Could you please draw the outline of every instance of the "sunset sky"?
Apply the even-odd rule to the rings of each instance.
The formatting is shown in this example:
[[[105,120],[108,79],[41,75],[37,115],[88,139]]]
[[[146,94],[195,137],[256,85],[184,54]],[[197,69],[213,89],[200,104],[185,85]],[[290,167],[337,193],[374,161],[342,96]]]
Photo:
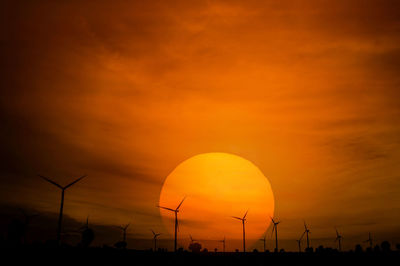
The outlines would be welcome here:
[[[130,223],[129,240],[152,238],[150,228],[163,233],[163,239],[172,239],[156,207],[165,178],[183,161],[200,153],[219,152],[235,154],[255,164],[270,182],[275,202],[275,215],[282,220],[279,230],[284,249],[296,249],[296,240],[303,231],[303,219],[309,224],[315,244],[334,245],[335,226],[344,234],[344,248],[349,249],[372,233],[377,240],[400,241],[400,1],[299,1],[85,1],[0,1],[1,64],[0,95],[1,146],[0,153],[0,202],[3,207],[20,206],[43,213],[58,213],[60,191],[36,176],[41,173],[64,185],[85,173],[89,176],[66,192],[65,215],[77,221],[84,221],[89,214],[92,223],[107,226]],[[130,247],[151,248],[151,243],[136,241]],[[110,245],[117,241],[118,236],[106,240]],[[172,241],[163,244],[171,250]],[[268,217],[264,217],[266,229],[269,225]]]

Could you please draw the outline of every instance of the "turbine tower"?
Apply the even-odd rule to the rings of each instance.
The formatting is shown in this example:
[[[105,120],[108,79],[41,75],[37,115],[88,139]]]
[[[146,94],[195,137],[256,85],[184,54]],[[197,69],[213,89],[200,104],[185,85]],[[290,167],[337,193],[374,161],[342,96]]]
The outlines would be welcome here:
[[[184,197],[182,201],[179,204],[176,209],[173,209],[157,205],[157,207],[163,209],[174,212],[175,216],[175,225],[174,242],[174,250],[176,253],[177,249],[177,240],[178,222],[178,215],[179,209],[181,206],[186,197]]]
[[[242,218],[233,216],[231,217],[239,220],[242,222],[243,230],[243,250],[244,254],[246,252],[245,245],[245,224],[246,218],[248,211],[246,211],[246,212]]]
[[[337,229],[335,229],[336,231],[336,236],[337,236],[335,240],[335,243],[337,240],[338,244],[338,248],[341,253],[342,249],[342,235],[340,235]]]
[[[306,234],[307,247],[307,251],[310,247],[310,243],[309,238],[310,231],[307,226],[305,222],[304,221],[304,225],[305,231],[304,230],[303,235]]]
[[[157,247],[157,237],[161,235],[161,233],[157,233],[157,235],[152,229],[151,231],[153,234],[154,246],[154,250],[156,253],[157,249],[156,249]]]
[[[218,241],[223,243],[223,253],[225,253],[225,244],[226,242],[225,235],[223,240],[220,240]]]
[[[266,249],[266,234],[264,234],[264,237],[258,240],[263,241],[263,249],[265,253]]]
[[[61,236],[62,220],[63,216],[63,212],[64,198],[65,190],[67,189],[85,177],[87,176],[85,175],[84,175],[67,185],[66,186],[62,186],[48,178],[44,176],[40,175],[37,175],[42,178],[48,182],[54,185],[60,189],[61,189],[61,201],[59,215],[57,231],[57,243],[60,244]]]
[[[275,252],[278,252],[278,240],[277,225],[281,222],[279,221],[275,221],[274,218],[270,217],[273,224],[272,235],[275,231]]]
[[[369,232],[368,239],[363,242],[371,244],[370,245],[371,250],[373,247],[373,240],[371,236],[371,232],[370,234]]]

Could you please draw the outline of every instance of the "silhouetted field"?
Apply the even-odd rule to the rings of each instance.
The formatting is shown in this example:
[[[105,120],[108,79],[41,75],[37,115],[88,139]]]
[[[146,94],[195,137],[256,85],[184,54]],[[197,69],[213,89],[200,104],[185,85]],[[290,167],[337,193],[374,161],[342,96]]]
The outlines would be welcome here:
[[[93,265],[97,264],[106,265],[118,265],[122,264],[137,265],[344,265],[398,265],[400,256],[400,251],[378,252],[339,252],[335,251],[325,252],[301,253],[290,252],[280,253],[270,253],[250,252],[245,254],[236,252],[230,253],[210,252],[192,253],[185,251],[175,253],[171,252],[161,252],[143,251],[124,249],[106,248],[80,248],[72,247],[50,248],[42,246],[26,246],[15,248],[2,248],[3,259],[11,259],[12,265],[24,263],[46,265],[64,264],[77,265]]]

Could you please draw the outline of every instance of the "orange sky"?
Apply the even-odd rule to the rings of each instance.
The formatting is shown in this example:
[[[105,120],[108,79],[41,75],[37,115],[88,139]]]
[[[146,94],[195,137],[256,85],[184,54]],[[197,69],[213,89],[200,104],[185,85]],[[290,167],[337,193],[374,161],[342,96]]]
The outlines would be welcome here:
[[[180,163],[197,154],[211,152],[225,152],[238,155],[254,163],[270,181],[275,198],[275,212],[282,222],[279,228],[283,239],[297,239],[301,232],[303,219],[307,220],[315,238],[333,238],[335,225],[342,229],[343,235],[363,239],[369,230],[379,238],[399,238],[400,204],[399,181],[400,137],[400,7],[397,1],[228,1],[114,1],[97,1],[89,3],[58,1],[1,1],[1,65],[2,73],[0,99],[1,136],[3,145],[0,153],[3,163],[1,170],[0,199],[3,204],[22,204],[44,211],[58,211],[58,191],[36,177],[37,172],[64,183],[86,172],[90,177],[66,193],[65,214],[83,221],[88,213],[94,222],[104,224],[133,223],[130,238],[146,238],[150,227],[167,234],[156,207],[164,178]]]

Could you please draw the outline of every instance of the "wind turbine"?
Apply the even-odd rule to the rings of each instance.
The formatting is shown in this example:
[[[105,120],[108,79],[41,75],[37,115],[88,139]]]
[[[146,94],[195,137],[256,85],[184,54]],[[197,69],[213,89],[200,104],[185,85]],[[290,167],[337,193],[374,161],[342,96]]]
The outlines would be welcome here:
[[[368,239],[363,242],[368,243],[369,243],[372,250],[373,246],[373,240],[371,236],[371,233],[369,233]]]
[[[277,225],[281,222],[279,221],[275,221],[274,218],[270,217],[273,224],[273,227],[271,235],[272,234],[273,234],[275,230],[275,252],[278,252],[278,240],[277,233],[278,229],[277,231]]]
[[[309,243],[310,245],[309,237],[310,231],[307,226],[305,222],[304,220],[304,225],[305,231],[303,233],[302,238],[304,234],[306,234],[307,246],[307,251],[310,247]]]
[[[192,237],[189,233],[189,236],[192,244],[193,243],[197,241],[197,240],[192,238]]]
[[[23,215],[25,219],[25,223],[28,225],[30,222],[32,218],[39,216],[39,214],[30,214],[30,215],[26,213],[23,209],[19,209],[22,214]]]
[[[27,238],[28,228],[30,224],[32,218],[39,216],[39,214],[30,214],[30,215],[26,213],[23,209],[19,209],[20,211],[23,215],[25,219],[24,223],[23,234],[23,240],[25,245],[27,241]]]
[[[304,236],[305,232],[306,231],[304,231],[300,238],[301,239],[296,240],[297,244],[298,242],[299,253],[301,253],[301,242]]]
[[[298,245],[299,253],[301,253],[301,239],[300,239],[296,240],[296,241]]]
[[[156,253],[157,249],[156,250],[157,247],[157,237],[161,235],[161,233],[157,233],[157,234],[152,230],[150,231],[153,233],[154,245],[154,250]]]
[[[157,205],[157,207],[163,209],[174,212],[175,216],[175,224],[174,241],[174,250],[176,253],[177,249],[177,240],[178,222],[178,215],[179,209],[181,206],[186,197],[183,198],[183,199],[176,208],[177,209],[173,209]]]
[[[248,211],[246,211],[246,212],[242,218],[238,217],[232,216],[232,218],[237,219],[241,221],[242,221],[243,231],[243,250],[244,254],[246,252],[245,245],[245,224],[246,218]]]
[[[225,235],[223,240],[220,240],[218,241],[223,243],[223,251],[225,254],[225,244],[226,242]]]
[[[57,242],[60,243],[61,235],[62,222],[63,212],[64,198],[65,190],[67,189],[85,177],[87,176],[85,175],[84,175],[72,182],[65,186],[62,186],[48,178],[44,176],[40,175],[37,175],[42,178],[48,182],[54,185],[60,189],[61,189],[61,201],[59,215],[57,231]]]
[[[262,238],[258,240],[263,241],[263,249],[265,253],[266,249],[266,233],[265,233],[263,238]]]
[[[128,228],[130,224],[128,224],[124,226],[117,226],[117,228],[121,229],[123,232],[123,242],[127,243],[126,242],[126,234],[127,228]]]
[[[338,241],[338,246],[340,253],[342,250],[342,235],[340,235],[337,229],[335,229],[336,231],[337,238],[336,236],[335,242]]]

